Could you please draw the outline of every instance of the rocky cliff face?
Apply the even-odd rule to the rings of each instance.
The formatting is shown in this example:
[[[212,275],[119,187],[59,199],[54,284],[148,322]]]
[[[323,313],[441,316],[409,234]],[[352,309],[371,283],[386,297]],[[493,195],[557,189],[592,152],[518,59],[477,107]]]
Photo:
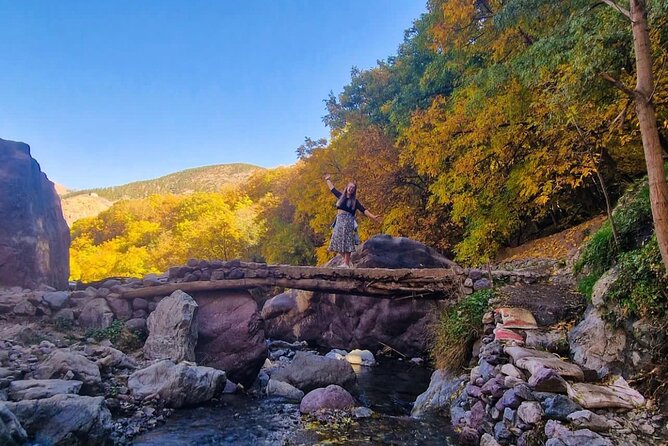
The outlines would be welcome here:
[[[8,141],[0,139],[0,286],[19,286],[31,289],[43,283],[59,289],[67,288],[69,273],[69,247],[70,239],[69,230],[63,217],[60,201],[53,184],[40,169],[39,163],[31,157],[29,146],[23,143]]]

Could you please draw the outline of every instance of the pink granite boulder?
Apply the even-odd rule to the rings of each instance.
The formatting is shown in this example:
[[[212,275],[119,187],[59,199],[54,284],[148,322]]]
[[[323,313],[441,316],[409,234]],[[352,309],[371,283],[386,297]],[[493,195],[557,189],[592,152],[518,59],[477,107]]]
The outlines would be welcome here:
[[[305,395],[300,404],[300,412],[304,414],[312,414],[322,410],[344,410],[352,408],[356,405],[355,401],[351,394],[343,388],[337,385],[330,385],[325,388],[319,388],[312,391]]]

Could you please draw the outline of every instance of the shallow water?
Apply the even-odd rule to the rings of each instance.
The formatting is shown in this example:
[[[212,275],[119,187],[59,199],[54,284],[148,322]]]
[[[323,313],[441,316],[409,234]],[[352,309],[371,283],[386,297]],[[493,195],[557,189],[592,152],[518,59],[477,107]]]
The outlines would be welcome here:
[[[358,387],[354,393],[360,403],[372,409],[376,413],[370,418],[356,420],[348,418],[329,425],[301,418],[297,406],[277,397],[255,398],[244,395],[226,395],[218,405],[176,411],[165,424],[136,438],[133,444],[138,446],[215,445],[238,445],[242,446],[261,445],[307,446],[316,445],[384,445],[431,446],[456,444],[450,440],[451,432],[445,419],[441,417],[417,420],[409,417],[411,406],[416,397],[428,387],[431,370],[395,360],[385,360],[375,367],[360,367],[355,370],[358,376]]]

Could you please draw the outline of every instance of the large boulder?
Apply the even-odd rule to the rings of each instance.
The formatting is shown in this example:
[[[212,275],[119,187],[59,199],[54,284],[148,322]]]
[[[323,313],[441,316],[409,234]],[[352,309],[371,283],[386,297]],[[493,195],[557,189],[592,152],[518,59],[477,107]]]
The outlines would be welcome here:
[[[443,411],[448,411],[457,391],[462,388],[464,382],[466,382],[466,376],[458,376],[444,369],[437,369],[432,373],[429,387],[421,394],[417,397],[410,415],[417,418],[430,412]]]
[[[275,370],[271,372],[271,379],[285,382],[305,392],[332,384],[336,384],[343,387],[348,387],[356,382],[356,376],[350,364],[346,361],[338,360],[318,355],[308,352],[300,352],[296,353],[293,359],[287,366]]]
[[[49,398],[56,395],[63,394],[78,394],[83,382],[74,380],[47,379],[45,380],[15,380],[10,383],[8,390],[8,395],[11,401],[18,401],[30,399],[40,399]]]
[[[603,315],[606,304],[606,296],[619,277],[618,269],[614,268],[605,273],[594,285],[592,292],[592,304],[588,306],[582,321],[568,333],[568,339],[573,361],[587,368],[597,371],[600,378],[612,373],[619,373],[625,369],[625,350],[627,346],[627,337],[625,331],[604,320]]]
[[[69,273],[69,255],[70,233],[62,212],[60,200],[53,184],[41,170],[39,164],[31,157],[29,146],[23,143],[4,140],[0,139],[0,209],[0,286],[20,286],[26,288],[35,288],[42,283],[58,289],[67,289]]]
[[[102,445],[110,443],[110,436],[113,426],[111,416],[103,397],[91,397],[75,395],[57,395],[50,398],[5,403],[8,409],[14,413],[31,438],[36,440],[36,444],[56,445],[60,444],[75,445],[79,444],[83,445],[96,444]]]
[[[87,301],[83,306],[78,320],[80,325],[84,328],[89,329],[101,329],[108,328],[112,323],[114,319],[114,315],[112,311],[104,298],[95,298]]]
[[[257,303],[247,291],[223,291],[221,292],[211,292],[193,293],[194,298],[199,306],[198,319],[198,341],[195,352],[198,363],[226,371],[228,378],[234,382],[250,385],[255,379],[267,356],[267,349],[262,321],[259,315]]]
[[[185,361],[195,361],[195,348],[198,338],[198,328],[197,319],[198,305],[192,297],[180,290],[176,290],[169,296],[161,300],[148,318],[147,323],[149,334],[143,348],[144,357],[148,359],[170,359],[176,362]]]
[[[603,319],[601,311],[593,306],[589,306],[585,313],[584,319],[568,333],[569,344],[572,355],[573,361],[587,368],[597,371],[600,378],[612,373],[620,373],[624,367],[624,360],[627,338],[624,330],[616,327]]]
[[[83,382],[82,390],[85,392],[93,392],[98,388],[101,383],[101,375],[97,365],[81,354],[67,350],[56,350],[36,369],[33,375],[37,379],[46,379],[70,377]]]
[[[407,355],[421,355],[429,349],[429,339],[425,334],[436,320],[436,316],[447,304],[436,300],[392,299],[380,299],[373,297],[289,290],[268,300],[263,306],[261,315],[264,320],[267,337],[292,341],[303,340],[325,347],[351,350],[357,348],[375,351],[387,345]],[[355,267],[374,268],[460,268],[452,262],[434,250],[418,242],[406,238],[383,235],[371,237],[351,258]],[[327,266],[338,266],[341,260],[337,256]]]
[[[325,388],[321,388],[315,389],[305,395],[300,404],[300,412],[304,414],[312,414],[322,410],[343,410],[350,409],[356,405],[355,401],[351,394],[343,388],[337,385],[330,385]]]
[[[223,371],[208,367],[195,366],[184,363],[176,364],[169,360],[163,360],[143,369],[137,371],[128,378],[128,387],[134,396],[141,399],[149,398],[157,398],[166,406],[177,408],[204,402],[209,400],[222,391],[226,383],[226,375]]]
[[[19,446],[24,444],[28,439],[27,434],[16,417],[7,407],[4,402],[0,402],[0,444],[7,446]]]
[[[457,268],[456,264],[435,250],[417,241],[403,237],[394,237],[387,235],[376,235],[369,239],[361,246],[360,250],[352,254],[352,261],[356,267],[365,268],[389,268],[393,269],[404,268]],[[342,260],[339,255],[329,263],[333,266],[339,266]]]

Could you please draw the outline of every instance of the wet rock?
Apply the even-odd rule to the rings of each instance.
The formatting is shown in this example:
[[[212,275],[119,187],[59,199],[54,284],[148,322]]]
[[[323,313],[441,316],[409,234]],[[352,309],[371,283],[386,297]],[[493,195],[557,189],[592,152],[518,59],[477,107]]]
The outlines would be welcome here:
[[[74,395],[57,395],[49,398],[5,403],[8,409],[14,413],[31,438],[36,438],[42,444],[58,444],[68,438],[85,439],[86,444],[106,444],[113,428],[110,412],[107,408],[103,397],[93,397]]]
[[[567,419],[571,424],[573,426],[577,428],[582,428],[589,429],[596,432],[605,432],[610,430],[610,425],[607,419],[603,416],[592,412],[588,410],[579,410],[568,415]]]
[[[367,366],[372,366],[376,364],[375,356],[368,350],[364,350],[354,349],[348,353],[345,357],[346,361],[352,364]]]
[[[580,446],[584,445],[591,446],[610,446],[614,445],[611,441],[588,429],[582,429],[574,431],[571,431],[557,421],[549,420],[546,424],[545,429],[545,433],[548,438],[548,446],[552,440],[551,444],[562,444],[566,446]],[[561,443],[555,443],[553,440],[559,441]]]
[[[273,379],[286,382],[302,390],[307,392],[314,389],[323,387],[334,384],[344,387],[352,385],[356,380],[355,374],[350,364],[345,361],[341,361],[316,355],[311,353],[301,351],[296,353],[292,361],[285,367],[272,372],[271,377]]]
[[[204,402],[209,400],[218,394],[223,388],[226,382],[225,372],[208,367],[192,366],[185,363],[175,364],[169,360],[163,360],[143,369],[134,372],[128,379],[128,387],[134,396],[141,399],[157,397],[160,401],[168,407],[177,408]]]
[[[449,409],[454,395],[461,387],[465,381],[465,377],[456,375],[444,369],[437,369],[432,373],[429,386],[426,391],[419,395],[414,404],[411,412],[411,416],[416,417],[420,417],[430,412]]]
[[[301,401],[304,396],[304,392],[293,386],[285,382],[269,379],[266,386],[266,391],[267,395],[281,396],[289,400],[297,402]]]
[[[78,394],[83,382],[74,380],[47,379],[45,380],[16,380],[11,382],[8,389],[8,396],[11,401],[18,401],[32,399],[40,399],[49,398],[56,395],[63,394]]]
[[[3,402],[0,402],[0,444],[7,446],[20,446],[28,441],[27,434],[16,417],[7,407]]]
[[[528,424],[537,424],[542,418],[543,411],[540,403],[533,401],[524,401],[519,405],[517,412],[518,417],[524,422]]]
[[[568,420],[568,415],[577,411],[582,410],[582,407],[567,397],[562,395],[555,395],[545,398],[541,403],[545,417],[549,419],[564,421]]]
[[[330,385],[325,388],[321,388],[315,389],[305,395],[300,404],[300,412],[304,414],[312,414],[321,410],[332,409],[346,410],[355,406],[356,404],[354,399],[350,393],[340,386],[336,385]]]
[[[68,350],[56,350],[38,367],[34,373],[34,377],[38,379],[46,379],[70,377],[83,382],[82,390],[87,393],[95,391],[99,386],[101,382],[101,377],[99,369],[97,365],[82,355]]]
[[[356,407],[352,410],[352,415],[356,418],[368,418],[372,416],[374,412],[370,409],[366,407],[360,406]]]
[[[143,347],[144,356],[148,359],[170,359],[176,362],[185,360],[190,361],[195,361],[195,347],[198,337],[198,330],[197,319],[198,305],[192,297],[180,290],[177,290],[167,297],[161,300],[156,309],[148,318],[147,323],[149,335]]]
[[[339,349],[333,349],[324,356],[326,357],[339,360],[345,360],[346,356],[348,353],[347,351]]]

